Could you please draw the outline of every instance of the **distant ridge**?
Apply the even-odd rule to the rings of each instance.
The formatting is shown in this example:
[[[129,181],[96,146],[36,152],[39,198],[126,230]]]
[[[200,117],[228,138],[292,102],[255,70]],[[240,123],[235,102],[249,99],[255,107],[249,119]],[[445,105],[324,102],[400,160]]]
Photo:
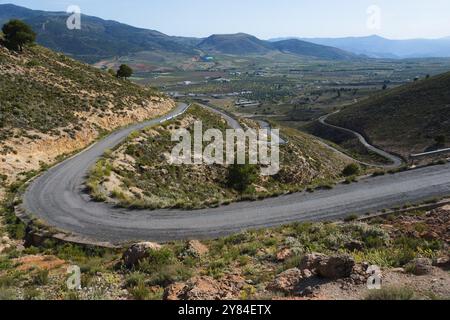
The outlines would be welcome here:
[[[82,30],[67,30],[66,23],[68,14],[64,12],[51,12],[32,10],[14,5],[0,5],[0,25],[13,18],[20,19],[31,25],[38,35],[38,43],[49,48],[66,54],[78,59],[92,63],[108,58],[119,56],[124,56],[139,52],[148,51],[156,52],[162,55],[173,53],[187,56],[214,53],[233,55],[263,55],[273,52],[312,58],[336,60],[347,60],[359,57],[342,50],[296,40],[292,41],[276,43],[265,41],[244,33],[225,35],[213,35],[205,39],[169,36],[157,31],[138,28],[114,21],[109,21],[86,15],[82,15]]]
[[[274,42],[290,39],[297,39],[322,45],[330,46],[344,50],[356,54],[365,55],[374,58],[420,58],[443,57],[450,57],[450,37],[435,39],[421,39],[393,40],[384,38],[376,35],[361,37],[327,38],[279,38],[268,40]]]

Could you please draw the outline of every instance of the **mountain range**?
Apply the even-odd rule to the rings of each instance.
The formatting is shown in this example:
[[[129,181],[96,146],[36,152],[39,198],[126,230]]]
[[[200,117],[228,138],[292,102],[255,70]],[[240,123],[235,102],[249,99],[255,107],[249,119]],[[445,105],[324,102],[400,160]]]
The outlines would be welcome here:
[[[263,55],[271,53],[279,53],[325,60],[348,60],[366,58],[387,58],[392,59],[411,58],[450,57],[450,37],[438,39],[426,39],[392,40],[378,36],[335,38],[279,38],[266,41],[244,33],[224,35],[214,35],[204,38],[169,36],[158,31],[134,27],[129,25],[92,16],[82,15],[82,30],[69,30],[66,26],[66,22],[69,15],[65,12],[51,12],[29,9],[11,4],[0,5],[0,26],[14,18],[20,19],[31,25],[38,35],[38,43],[49,48],[66,54],[83,61],[93,63],[109,57],[126,56],[134,53],[150,51],[160,54],[174,53],[188,56],[215,54],[242,55]]]
[[[435,39],[422,39],[394,40],[388,39],[375,35],[371,36],[361,37],[327,38],[281,38],[271,39],[272,42],[278,42],[282,40],[297,39],[317,44],[335,47],[355,54],[367,56],[373,58],[391,58],[395,59],[416,58],[450,57],[450,37]]]
[[[66,22],[69,15],[64,12],[48,12],[29,9],[10,4],[0,5],[0,26],[13,18],[24,20],[35,30],[38,36],[37,40],[39,44],[81,60],[92,63],[102,59],[117,56],[124,56],[134,53],[146,51],[156,51],[160,53],[175,53],[189,56],[205,54],[258,55],[273,53],[282,53],[305,57],[335,60],[342,60],[357,59],[357,55],[338,49],[327,46],[315,44],[296,39],[276,42],[265,41],[244,33],[228,35],[213,35],[207,38],[193,38],[169,36],[157,31],[138,28],[114,21],[110,21],[82,14],[82,30],[69,30],[66,26]]]

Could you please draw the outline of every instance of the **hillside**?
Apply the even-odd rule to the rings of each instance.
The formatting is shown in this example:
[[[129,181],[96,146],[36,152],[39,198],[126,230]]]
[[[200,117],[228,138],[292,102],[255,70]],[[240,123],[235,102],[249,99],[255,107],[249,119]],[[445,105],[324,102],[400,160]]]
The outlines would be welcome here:
[[[184,116],[172,122],[134,134],[120,146],[111,153],[106,154],[93,169],[87,184],[95,200],[107,201],[127,207],[150,208],[199,208],[224,204],[244,199],[253,199],[264,198],[280,194],[324,186],[329,187],[338,179],[347,162],[338,155],[319,144],[312,137],[293,130],[285,131],[291,142],[280,147],[280,171],[276,176],[265,177],[259,176],[260,168],[255,169],[255,180],[242,192],[228,185],[229,165],[191,165],[179,166],[169,164],[171,151],[177,143],[170,140],[174,129],[185,128],[192,132],[196,121],[202,121],[204,132],[208,129],[219,129],[225,134],[228,125],[222,117],[198,106],[192,106]],[[257,124],[246,119],[244,125],[257,129]]]
[[[227,54],[241,55],[252,54],[266,54],[274,49],[271,44],[261,40],[253,36],[242,33],[237,34],[223,35],[213,35],[207,38],[201,42],[198,46],[200,49],[211,52],[215,52]]]
[[[197,48],[207,52],[237,55],[263,55],[269,53],[280,53],[293,55],[303,57],[307,57],[328,60],[349,60],[359,58],[355,55],[350,53],[336,48],[319,45],[294,39],[275,42],[264,41],[250,35],[242,33],[237,34],[221,35],[214,35],[207,38],[197,45]]]
[[[154,51],[173,52],[194,55],[193,48],[190,44],[192,40],[188,38],[184,40],[170,37],[157,31],[138,28],[117,22],[104,20],[96,17],[82,15],[82,30],[69,30],[66,26],[66,21],[69,15],[64,12],[56,12],[36,11],[12,5],[0,5],[0,25],[13,18],[21,19],[31,26],[38,33],[38,43],[51,49],[90,63],[98,61],[104,58],[126,55],[136,52],[145,51]]]
[[[337,48],[320,45],[295,39],[290,39],[292,40],[287,40],[275,42],[273,44],[277,49],[284,53],[288,53],[296,55],[313,57],[325,59],[330,60],[350,60],[355,59],[358,57],[353,54]]]
[[[53,163],[58,157],[85,147],[101,135],[115,128],[163,114],[173,107],[173,103],[156,92],[124,80],[119,80],[109,74],[39,46],[28,48],[20,55],[0,46],[0,162],[0,175],[5,175],[11,182],[20,173],[38,169],[45,164]]]
[[[156,63],[160,62],[160,57],[171,56],[176,54],[186,60],[202,53],[209,53],[237,55],[264,55],[268,53],[287,53],[298,56],[334,60],[347,60],[358,57],[342,50],[297,40],[281,41],[277,43],[261,40],[251,35],[242,33],[226,35],[213,35],[205,39],[184,37],[169,36],[157,31],[134,27],[114,21],[109,21],[86,15],[82,15],[82,30],[67,30],[66,21],[69,15],[64,12],[52,12],[32,10],[14,5],[0,5],[0,25],[13,18],[22,19],[38,33],[37,43],[54,50],[86,62],[93,63],[109,58],[132,55],[137,53],[146,52],[152,53],[146,58]]]
[[[450,146],[450,72],[428,79],[420,80],[411,84],[385,91],[346,108],[339,113],[329,118],[329,122],[343,127],[350,128],[365,135],[375,144],[390,151],[395,152],[407,157],[412,153],[419,153],[441,147]],[[445,142],[438,146],[434,140],[438,137],[445,137]]]

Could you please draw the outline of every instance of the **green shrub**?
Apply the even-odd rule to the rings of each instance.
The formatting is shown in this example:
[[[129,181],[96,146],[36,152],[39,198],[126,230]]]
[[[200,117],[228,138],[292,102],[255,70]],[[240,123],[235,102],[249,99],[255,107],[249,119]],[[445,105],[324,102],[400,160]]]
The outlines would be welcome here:
[[[237,164],[229,166],[227,181],[229,187],[234,189],[242,193],[249,190],[253,183],[257,181],[258,175],[257,170],[257,166],[248,164],[244,165],[235,165]]]
[[[125,287],[127,288],[131,288],[135,287],[139,284],[141,283],[145,283],[146,278],[144,274],[137,272],[133,272],[126,277],[125,283]]]
[[[347,165],[344,169],[342,173],[343,176],[347,177],[359,175],[361,171],[361,169],[359,165],[355,163],[353,163],[348,165]]]
[[[371,290],[368,295],[367,294],[366,300],[379,300],[383,301],[404,300],[413,300],[414,298],[414,291],[408,288],[404,287],[388,287],[380,290]]]
[[[147,300],[150,295],[150,291],[146,286],[144,283],[139,283],[138,285],[128,290],[129,292],[132,296],[134,300]]]
[[[348,216],[343,220],[346,222],[352,222],[358,220],[359,216],[357,214],[353,214]]]
[[[42,286],[48,284],[49,278],[49,271],[46,269],[41,269],[43,270],[38,270],[36,274],[33,277],[32,282],[35,286],[36,285]]]

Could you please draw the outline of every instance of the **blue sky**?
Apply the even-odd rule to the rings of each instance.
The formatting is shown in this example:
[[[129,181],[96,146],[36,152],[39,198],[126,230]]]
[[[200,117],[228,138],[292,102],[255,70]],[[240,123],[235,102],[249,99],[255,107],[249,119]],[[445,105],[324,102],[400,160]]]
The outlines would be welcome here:
[[[69,5],[78,5],[84,14],[94,15],[106,19],[111,19],[137,26],[157,30],[170,35],[189,36],[206,36],[216,33],[225,33],[246,32],[264,39],[288,36],[321,37],[359,36],[375,34],[395,39],[416,38],[436,38],[450,36],[450,0],[304,0],[229,0],[225,1],[213,0],[82,0],[0,0],[0,3],[12,3],[35,9],[58,11],[65,11]],[[374,29],[367,26],[368,15],[366,10],[372,5],[377,5],[381,11],[378,28]]]

